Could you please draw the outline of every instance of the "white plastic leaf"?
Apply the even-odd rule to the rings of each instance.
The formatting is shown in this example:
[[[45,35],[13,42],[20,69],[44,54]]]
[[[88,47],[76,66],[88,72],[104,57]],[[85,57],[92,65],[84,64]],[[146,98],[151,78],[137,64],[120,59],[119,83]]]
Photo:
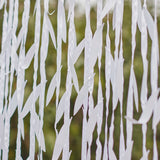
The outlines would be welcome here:
[[[12,116],[15,111],[17,106],[18,106],[17,97],[17,91],[15,91],[12,97],[11,101],[10,101],[8,106],[10,107],[8,109],[9,113],[9,117],[13,117]]]
[[[46,152],[45,144],[44,133],[43,135],[43,130],[41,129],[39,137],[39,144],[44,152]]]
[[[45,145],[44,136],[42,128],[42,125],[38,116],[34,111],[33,115],[34,119],[33,120],[34,131],[37,137],[38,141],[39,144],[44,152],[45,152]]]
[[[47,96],[46,101],[46,107],[48,105],[54,93],[57,83],[56,84],[57,78],[57,72],[56,72],[52,79],[48,88]]]
[[[147,160],[148,159],[149,151],[149,149],[143,156],[140,160]]]
[[[87,128],[86,126],[87,130],[86,134],[87,136],[87,140],[89,143],[90,137],[93,133],[95,126],[97,122],[97,118],[98,108],[97,106],[93,109],[92,110],[87,124]]]
[[[100,44],[99,46],[99,41],[101,41],[101,35],[103,28],[104,25],[101,25],[96,31],[93,37],[92,41],[91,45],[92,43],[91,49],[90,64],[91,62],[90,66],[91,68],[94,67],[95,64],[98,57],[98,53],[101,48]]]
[[[4,0],[1,0],[0,3],[0,10],[1,10],[4,4]]]
[[[123,157],[121,158],[124,160],[132,159],[131,158],[132,153],[133,141],[131,141],[129,145],[128,145]]]
[[[68,97],[67,92],[65,92],[61,98],[61,99],[58,105],[56,112],[56,122],[55,123],[57,124],[61,118],[64,113],[65,110],[66,100],[67,95]]]
[[[21,113],[21,118],[24,118],[28,113],[29,111],[30,113],[31,109],[32,106],[37,100],[40,95],[41,91],[41,84],[39,84],[32,92],[26,102]]]
[[[22,66],[23,69],[27,69],[29,66],[34,56],[35,52],[35,44],[33,44],[30,48],[26,55],[25,60],[24,58],[24,62]]]
[[[84,48],[85,44],[85,39],[83,39],[78,45],[75,49],[73,54],[72,57],[73,63],[74,65],[77,61],[81,53]]]
[[[48,16],[49,15],[45,15],[46,17],[46,21],[49,33],[50,33],[51,37],[53,43],[55,48],[56,48],[56,41],[54,31],[52,25]]]
[[[149,120],[151,116],[155,106],[157,102],[157,97],[158,91],[157,91],[153,93],[152,94],[148,100],[143,108],[144,108],[141,115],[139,121],[138,119],[138,123],[147,123]]]
[[[117,1],[118,0],[108,0],[103,9],[101,14],[101,18],[102,20],[105,16],[106,15],[114,8]]]
[[[112,148],[110,146],[109,149],[109,159],[116,160],[117,160],[116,156]]]
[[[71,76],[72,74],[73,83],[78,94],[79,90],[78,78],[74,67],[74,65],[71,58],[70,59],[69,63],[70,62],[69,66],[70,64]]]
[[[147,26],[149,33],[150,37],[152,40],[153,42],[154,34],[154,29],[153,31],[154,26],[154,22],[152,17],[146,8],[145,10],[144,8],[144,15]]]
[[[84,98],[87,96],[87,83],[85,83],[79,92],[76,99],[74,107],[74,115],[78,112],[81,107],[82,107]]]
[[[71,122],[71,119],[69,119],[69,120],[64,122],[64,124],[61,129],[56,139],[54,147],[53,155],[52,156],[52,160],[57,160],[59,157],[61,153],[65,143],[67,139],[66,138],[66,134]]]

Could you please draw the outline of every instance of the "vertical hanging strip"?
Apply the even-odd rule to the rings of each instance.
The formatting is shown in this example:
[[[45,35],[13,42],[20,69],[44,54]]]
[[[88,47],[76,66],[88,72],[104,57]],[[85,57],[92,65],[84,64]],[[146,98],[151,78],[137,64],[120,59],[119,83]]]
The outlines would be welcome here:
[[[147,101],[147,96],[148,92],[147,85],[148,66],[147,55],[147,42],[148,38],[147,33],[147,26],[145,20],[144,13],[145,15],[144,10],[145,10],[147,6],[146,5],[146,0],[144,2],[142,11],[139,11],[139,13],[141,16],[142,17],[138,19],[138,23],[139,29],[141,32],[141,52],[143,64],[143,73],[141,89],[141,102],[142,110],[144,110],[145,104]],[[146,160],[148,159],[149,149],[147,152],[146,145],[146,140],[147,128],[147,124],[142,124],[143,143],[143,155],[141,159],[146,159]],[[141,7],[140,5],[139,8]]]
[[[115,30],[115,44],[114,59],[111,70],[112,70],[111,79],[112,88],[113,92],[112,103],[112,114],[111,125],[109,135],[109,159],[117,159],[113,150],[113,146],[114,140],[113,136],[114,130],[114,113],[117,107],[118,99],[120,102],[120,106],[121,114],[122,116],[122,112],[123,94],[123,64],[122,43],[122,39],[121,41],[122,36],[121,31],[122,33],[123,12],[124,1],[120,1],[118,2],[116,2],[114,7],[113,14],[113,30]],[[120,137],[120,147],[121,151],[119,154],[120,160],[124,152],[125,149],[124,144],[122,128],[122,118],[121,120],[121,125],[120,123],[121,128]],[[120,46],[120,52],[119,49],[119,44]],[[118,93],[117,91],[118,88]],[[119,52],[119,56],[118,54]]]
[[[6,9],[7,5],[7,1],[5,1],[4,4],[4,10],[2,30],[3,31],[2,34],[2,38],[1,55],[0,68],[1,66],[0,71],[0,90],[1,88],[0,97],[0,111],[1,123],[2,129],[1,136],[0,149],[3,149],[4,147],[4,140],[5,142],[4,135],[4,124],[5,126],[4,121],[5,114],[4,105],[4,99],[5,91],[4,93],[5,85],[5,58],[6,48],[7,46],[5,45],[7,37],[7,25],[8,25],[7,21],[8,17],[7,8]],[[0,159],[1,157],[1,152],[0,154]]]
[[[96,160],[100,160],[101,159],[102,151],[102,146],[100,141],[100,137],[102,125],[103,119],[103,97],[102,92],[101,75],[101,65],[102,49],[102,44],[103,32],[101,29],[101,32],[99,36],[100,36],[99,41],[100,39],[99,43],[98,58],[99,77],[98,90],[98,95],[97,97],[98,101],[97,108],[98,106],[97,121],[97,132],[98,136],[96,142],[97,146],[96,153]],[[102,0],[97,0],[97,30],[100,26],[101,28],[102,22],[101,16],[102,8]]]
[[[42,38],[40,52],[40,69],[41,85],[41,89],[39,103],[39,111],[40,123],[39,130],[41,130],[41,132],[40,141],[43,136],[43,130],[42,132],[43,125],[44,107],[44,103],[46,80],[45,62],[47,57],[48,52],[49,38],[49,33],[50,35],[54,46],[56,49],[56,43],[54,31],[52,25],[48,16],[49,4],[49,0],[44,0],[44,12],[43,19],[42,34]],[[43,145],[41,146],[40,147],[40,159],[42,159],[42,150],[45,151],[45,146]]]
[[[77,89],[75,83],[73,75],[73,71],[75,73],[74,65],[72,61],[72,56],[74,52],[74,50],[76,46],[76,36],[74,22],[74,0],[69,3],[69,14],[68,12],[69,28],[68,51],[68,55],[67,59],[68,61],[68,65],[66,83],[66,91],[61,98],[60,102],[56,108],[56,113],[55,130],[57,124],[61,118],[64,113],[64,123],[59,133],[58,133],[56,129],[56,139],[53,153],[52,158],[52,160],[57,159],[58,159],[62,151],[63,151],[62,155],[62,159],[65,160],[63,159],[69,160],[71,152],[69,150],[69,133],[71,120],[70,117],[70,100],[72,89],[72,79],[74,84],[76,89]],[[57,38],[58,43],[57,54],[57,70],[56,74],[57,92],[57,99],[59,95],[60,78],[61,62],[58,61],[61,61],[61,46],[62,40],[66,42],[66,31],[65,16],[65,12],[63,6],[63,1],[59,1],[58,4],[58,24],[59,28]],[[77,74],[76,76],[76,83],[78,84]],[[56,101],[56,106],[58,102],[58,99]],[[63,26],[65,27],[63,30]]]
[[[22,38],[20,47],[19,60],[18,65],[17,82],[17,92],[18,110],[18,123],[17,140],[16,157],[16,159],[22,159],[21,156],[21,135],[24,140],[24,127],[23,120],[20,116],[22,108],[24,95],[24,89],[25,83],[24,79],[25,73],[25,69],[23,67],[25,56],[25,47],[26,39],[28,31],[29,12],[30,10],[30,0],[25,0],[24,3],[24,10],[22,18],[22,29],[21,27],[22,34]]]
[[[133,68],[134,59],[134,55],[136,44],[136,42],[135,37],[137,28],[138,14],[138,0],[134,0],[133,2],[132,0],[132,24],[131,28],[132,38],[132,57],[130,73],[129,84],[128,94],[127,103],[127,117],[133,118],[133,96],[134,96],[137,112],[138,110],[138,94],[136,80]],[[131,121],[127,119],[126,121],[127,137],[127,149],[129,149],[128,154],[128,159],[131,159],[132,151],[132,147],[133,143],[132,139],[133,129],[133,125]]]
[[[12,53],[15,46],[15,35],[14,31],[16,30],[15,28],[17,25],[13,28],[13,24],[15,19],[13,19],[14,17],[14,2],[15,1],[11,0],[9,2],[9,7],[8,24],[7,29],[8,31],[6,41],[5,43],[8,43],[8,45],[5,52],[6,52],[5,55],[6,55],[5,58],[5,91],[4,90],[5,95],[5,99],[4,114],[5,125],[4,126],[4,140],[3,155],[3,159],[8,159],[9,144],[10,134],[10,121],[11,115],[10,117],[11,103],[11,92],[13,77],[14,69],[14,65],[10,62],[10,58],[14,56],[14,53]],[[10,80],[10,92],[8,93],[9,81],[10,63],[11,63],[12,73]],[[8,100],[8,94],[9,94],[9,103]],[[14,105],[13,103],[12,105]]]
[[[71,121],[70,116],[70,101],[72,89],[72,79],[75,88],[78,93],[79,89],[78,80],[76,73],[73,62],[72,61],[72,55],[74,54],[74,50],[76,46],[76,34],[74,22],[74,15],[75,1],[73,0],[69,2],[69,12],[68,16],[69,24],[68,41],[68,46],[67,63],[67,69],[66,86],[66,93],[67,95],[65,99],[64,112],[64,125],[66,125],[68,126],[65,133],[66,136],[65,137],[66,140],[65,140],[63,148],[63,152],[62,159],[65,160],[69,160],[71,152],[69,150],[69,139],[70,121]]]
[[[65,43],[66,41],[66,21],[65,17],[64,2],[63,0],[59,0],[58,2],[58,6],[57,21],[57,78],[56,82],[57,86],[56,91],[56,108],[58,107],[59,95],[60,86],[61,78],[61,61],[62,57],[61,59],[62,51],[62,39]]]
[[[90,0],[86,0],[85,3],[86,4],[85,9],[86,22],[85,35],[85,48],[84,59],[85,57],[84,62],[84,86],[91,77],[89,77],[89,68],[90,64],[87,64],[92,60],[89,60],[90,52],[92,51],[90,51],[92,35],[90,24]],[[87,158],[87,154],[90,155],[90,154],[91,153],[87,153],[87,137],[86,132],[87,134],[87,116],[88,104],[89,106],[88,101],[88,90],[87,93],[86,97],[84,97],[83,112],[83,116],[82,133],[82,143],[81,156],[81,160],[86,160]],[[90,152],[90,143],[88,147],[89,149],[88,151]]]
[[[40,28],[41,22],[40,24],[41,20],[40,22],[41,15],[40,10],[40,0],[36,0],[35,5],[35,9],[34,7],[35,11],[34,9],[36,15],[35,16],[35,28],[34,45],[33,43],[34,47],[34,51],[33,49],[34,55],[34,67],[33,84],[33,92],[36,88],[37,84],[37,78],[38,62],[38,53],[39,49],[40,33]],[[36,111],[35,110],[35,103],[33,103],[31,107],[30,114],[31,114],[30,121],[30,139],[29,154],[29,158],[27,159],[34,159],[35,155],[35,123],[34,125]],[[37,99],[36,98],[35,92],[32,93],[34,93],[33,95],[33,99]],[[42,152],[41,148],[40,147],[40,153],[42,157]],[[41,160],[43,158],[41,157],[40,157]]]
[[[108,159],[109,155],[108,154],[108,121],[109,107],[110,91],[110,87],[111,71],[111,67],[113,59],[111,55],[110,43],[109,30],[109,13],[107,16],[107,31],[106,40],[105,55],[105,79],[106,83],[105,81],[106,95],[106,114],[105,129],[105,140],[104,145],[103,156],[103,160],[104,160]]]
[[[151,60],[151,88],[153,93],[156,92],[157,92],[158,88],[158,73],[159,57],[159,52],[158,39],[157,22],[157,0],[153,1],[155,2],[155,6],[153,7],[155,7],[154,20],[154,30],[153,35],[154,33],[154,38],[152,43]],[[157,123],[155,123],[156,120],[158,116],[156,118],[155,113],[156,112],[158,111],[155,111],[159,109],[157,109],[158,107],[158,99],[157,102],[155,104],[152,124],[153,134],[153,160],[157,160],[158,158],[157,144],[156,140],[157,128]]]

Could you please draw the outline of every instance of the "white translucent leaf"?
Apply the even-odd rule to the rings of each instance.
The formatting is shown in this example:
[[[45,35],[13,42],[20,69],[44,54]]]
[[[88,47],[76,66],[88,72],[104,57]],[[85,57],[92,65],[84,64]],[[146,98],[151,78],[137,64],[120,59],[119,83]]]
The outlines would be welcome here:
[[[148,156],[150,151],[148,150],[143,156],[140,160],[147,160],[148,158]]]
[[[56,112],[56,122],[55,123],[57,124],[61,118],[64,113],[65,110],[66,100],[67,95],[68,97],[67,92],[65,92],[61,98],[61,99],[58,105]]]
[[[57,72],[56,72],[52,79],[48,88],[47,96],[46,101],[46,107],[48,105],[51,100],[52,97],[54,93],[55,89],[57,85],[56,81],[57,79]]]
[[[111,149],[109,145],[109,158],[113,160],[117,160],[116,156],[112,148]]]
[[[94,67],[95,64],[98,57],[98,53],[101,48],[101,45],[100,47],[99,43],[101,40],[101,35],[103,28],[104,25],[101,25],[96,31],[93,37],[91,45],[92,45],[91,50],[91,54],[90,61],[91,65],[90,63],[91,68]]]
[[[93,133],[95,126],[97,122],[97,118],[98,108],[97,106],[93,109],[92,109],[87,125],[87,133],[86,131],[87,138],[88,143],[90,141],[90,137]]]
[[[73,83],[78,94],[79,91],[79,88],[78,79],[74,66],[71,58],[70,59],[70,68],[73,81]]]
[[[51,37],[53,43],[55,48],[56,48],[56,41],[54,31],[52,25],[48,16],[47,14],[46,17],[46,21],[49,33],[50,33]]]
[[[45,144],[45,140],[43,132],[43,130],[41,129],[40,134],[39,138],[40,137],[38,141],[40,146],[45,153],[46,151]]]
[[[123,158],[122,156],[122,160],[126,160],[131,159],[132,152],[133,142],[132,140],[129,145],[128,147],[127,145],[127,148],[125,152]]]
[[[0,3],[0,11],[2,9],[4,2],[4,0],[1,0]]]
[[[154,29],[154,23],[153,19],[151,15],[146,8],[145,10],[144,8],[144,15],[147,26],[149,33],[150,37],[152,40],[153,41],[154,36],[154,32],[153,27]]]
[[[33,121],[34,131],[37,137],[38,141],[39,144],[43,151],[45,152],[45,143],[44,136],[42,128],[42,125],[38,116],[34,111],[33,115],[34,113],[33,117],[34,117]]]
[[[41,84],[39,84],[32,92],[29,96],[29,97],[26,102],[21,113],[21,118],[24,118],[28,113],[29,111],[30,113],[32,105],[37,101],[37,100],[40,95],[41,91]]]
[[[57,160],[59,157],[63,149],[65,143],[67,139],[66,138],[66,134],[71,122],[71,120],[70,118],[67,122],[66,120],[60,131],[57,137],[55,142],[54,149],[52,157],[52,160]]]
[[[118,0],[107,0],[107,1],[102,11],[101,15],[101,19],[102,19],[114,8],[117,1]]]
[[[26,55],[25,60],[24,58],[24,63],[22,64],[22,68],[25,69],[27,69],[29,66],[34,56],[35,52],[35,44],[33,44],[30,48]]]
[[[82,52],[83,48],[84,50],[85,43],[85,39],[83,39],[78,45],[75,49],[73,54],[72,57],[73,63],[74,65],[77,61],[79,57]]]
[[[82,107],[84,98],[87,96],[87,82],[86,85],[85,83],[79,92],[76,99],[74,107],[74,115],[78,112],[81,107]]]
[[[13,95],[11,101],[10,101],[8,106],[10,107],[8,109],[9,113],[9,117],[13,117],[11,116],[13,115],[15,111],[17,106],[18,106],[17,97],[17,90],[16,90]]]
[[[152,94],[148,100],[143,108],[144,108],[141,115],[139,121],[138,119],[138,123],[143,123],[143,124],[148,122],[152,114],[154,108],[157,102],[157,97],[158,91],[157,91],[153,93]]]

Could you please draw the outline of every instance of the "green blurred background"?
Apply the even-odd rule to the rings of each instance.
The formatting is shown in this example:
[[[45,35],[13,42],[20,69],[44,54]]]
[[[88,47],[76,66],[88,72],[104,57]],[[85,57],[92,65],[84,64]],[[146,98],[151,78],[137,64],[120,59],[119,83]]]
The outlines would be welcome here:
[[[130,1],[126,1],[124,8],[123,33],[124,76],[124,89],[123,112],[124,134],[126,138],[126,127],[125,125],[126,121],[124,117],[126,113],[127,96],[128,90],[131,61],[131,8]],[[55,102],[56,95],[54,94],[53,98],[49,104],[44,110],[44,125],[43,129],[45,138],[46,152],[43,153],[44,160],[51,159],[55,141],[55,133],[54,126],[56,109]],[[79,160],[81,157],[81,152],[82,118],[82,110],[80,110],[76,116],[72,120],[70,128],[70,150],[72,150],[70,160]],[[134,65],[134,69],[136,77],[138,88],[139,96],[140,94],[143,69],[141,54],[141,36],[139,30],[137,30],[136,37],[136,45]],[[46,92],[51,79],[56,71],[56,51],[54,47],[50,38],[48,54],[46,61],[46,71],[47,81]],[[139,160],[142,156],[142,136],[141,125],[134,125],[133,130],[133,138],[134,142],[132,154],[132,160]],[[9,151],[9,160],[15,159],[16,140],[17,132],[17,109],[11,120],[10,146]],[[27,39],[26,44],[26,52],[34,42],[34,35],[35,15],[33,15],[35,0],[32,0],[31,3],[30,15]],[[29,154],[29,140],[30,118],[30,113],[24,118],[25,134],[25,140],[22,139],[22,154],[23,160],[27,158]],[[62,69],[60,93],[60,98],[65,91],[65,87],[67,70],[67,53],[68,47],[67,43],[63,43],[62,64]],[[115,118],[114,145],[114,149],[117,157],[119,157],[119,145],[120,123],[120,108],[119,103],[115,113]],[[77,44],[84,38],[85,28],[85,15],[83,14],[75,17],[75,23],[77,38]],[[103,90],[103,96],[105,97],[105,44],[106,44],[105,39],[107,28],[106,23],[107,19],[104,17],[103,40],[103,49],[102,60],[101,79]],[[25,90],[24,104],[32,90],[33,78],[33,60],[30,66],[26,71],[25,76],[27,83]],[[75,66],[79,82],[80,89],[83,84],[84,64],[84,53],[82,53]],[[147,139],[147,143],[146,147],[150,150],[149,159],[152,159],[153,149],[153,140],[152,119],[148,122]],[[57,0],[53,0],[53,2],[50,2],[49,8],[49,12],[55,11],[53,15],[49,16],[54,28],[55,34],[57,37]],[[97,102],[98,76],[98,65],[96,62],[95,71],[95,80],[93,96],[94,96],[94,104],[98,103]],[[150,78],[150,62],[151,44],[151,40],[152,39],[148,38],[148,53],[147,57],[149,61],[148,88],[148,97],[151,93]],[[91,23],[92,33],[94,33],[96,29],[96,7],[91,9]],[[21,27],[22,19],[22,15],[24,7],[23,0],[19,0],[19,22],[17,32],[17,36]],[[110,14],[110,28],[111,48],[112,54],[115,48],[114,41],[115,35],[112,29],[112,14]],[[91,149],[92,159],[93,160],[95,159],[96,143],[97,132],[96,127],[93,134],[94,136]],[[100,138],[103,147],[105,136],[105,98],[104,99],[104,106],[103,123]],[[70,116],[73,116],[73,109],[75,101],[77,94],[74,87],[72,91],[71,102],[71,107]],[[1,51],[2,28],[4,8],[0,12],[0,49]],[[159,154],[159,160],[160,158],[160,125],[158,125],[157,130],[157,143]],[[111,101],[113,100],[111,96],[110,101],[108,122],[108,126],[110,126],[112,109]],[[134,118],[138,119],[141,113],[140,99],[139,101],[139,112],[137,113],[134,107]],[[43,0],[41,3],[41,28],[43,21]],[[59,130],[63,124],[63,117],[57,126],[58,130]],[[37,159],[38,149],[38,143],[36,140],[36,152],[35,159]],[[158,29],[160,34],[160,18],[158,16]],[[16,87],[16,76],[14,79],[14,90]],[[40,75],[38,69],[38,84],[40,81]],[[38,106],[38,101],[37,103],[36,108],[37,114],[39,109]],[[68,14],[66,9],[66,19]],[[68,29],[68,21],[67,23],[67,31]],[[160,87],[160,79],[158,84]],[[160,41],[160,35],[159,36],[159,43]],[[149,8],[150,11],[153,8]],[[111,94],[112,96],[112,89]]]

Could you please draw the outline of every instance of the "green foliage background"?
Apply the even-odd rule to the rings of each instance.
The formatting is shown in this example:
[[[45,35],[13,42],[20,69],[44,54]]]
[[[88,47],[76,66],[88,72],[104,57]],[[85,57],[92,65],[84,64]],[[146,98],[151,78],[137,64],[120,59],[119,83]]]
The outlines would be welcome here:
[[[126,115],[127,96],[128,90],[129,80],[131,61],[131,9],[130,2],[126,1],[124,8],[123,35],[124,73],[124,90],[123,113],[123,117]],[[48,106],[44,110],[44,125],[43,129],[45,138],[46,150],[43,154],[44,160],[51,159],[55,141],[55,133],[54,126],[56,110],[55,101],[55,93],[52,100]],[[81,156],[81,145],[82,123],[82,110],[80,110],[76,116],[72,120],[70,130],[70,148],[72,152],[70,159],[73,160],[79,160]],[[134,68],[137,81],[139,96],[140,94],[143,69],[141,54],[141,39],[139,30],[137,30],[136,39],[136,47],[134,64]],[[48,52],[48,56],[46,62],[46,67],[47,83],[46,92],[51,79],[56,71],[56,51],[50,39],[49,47]],[[140,159],[142,155],[142,136],[141,125],[135,125],[133,129],[133,138],[134,142],[132,155],[132,159],[135,160]],[[9,151],[9,159],[15,159],[16,140],[17,132],[17,109],[11,120],[10,146]],[[33,15],[35,0],[31,0],[31,5],[29,25],[27,38],[26,45],[26,52],[34,42],[34,35],[35,15]],[[29,154],[29,141],[30,119],[30,114],[28,114],[24,120],[25,130],[25,140],[22,139],[22,154],[23,160],[27,158]],[[62,64],[62,74],[61,79],[60,98],[65,91],[65,87],[67,70],[67,44],[63,43]],[[118,158],[119,152],[120,116],[120,110],[119,103],[115,113],[114,149]],[[77,38],[77,44],[84,38],[85,28],[85,15],[82,15],[75,18],[75,22]],[[107,19],[104,17],[103,42],[103,47],[101,77],[102,84],[103,90],[103,96],[105,96],[105,61],[105,39],[107,28],[106,23]],[[31,65],[26,71],[25,78],[27,80],[27,84],[25,90],[25,97],[24,104],[32,90],[33,78],[33,61]],[[83,64],[84,52],[80,57],[75,65],[79,82],[80,88],[83,85],[84,63]],[[148,121],[147,140],[147,148],[150,149],[149,159],[152,159],[153,141],[152,120]],[[53,25],[56,37],[57,31],[57,1],[53,1],[49,7],[50,12],[55,11],[53,15],[49,16]],[[97,100],[98,78],[98,66],[96,63],[95,70],[94,103],[96,104]],[[96,8],[91,10],[91,23],[92,33],[94,33],[96,29]],[[111,46],[112,54],[114,51],[114,32],[112,29],[112,14],[110,14],[110,30]],[[20,0],[19,5],[19,23],[17,33],[17,35],[21,27],[23,8],[23,0]],[[104,99],[104,110],[103,123],[102,130],[100,138],[103,146],[105,137],[104,133],[105,125],[105,97]],[[92,160],[95,160],[96,142],[97,132],[95,128],[94,137],[92,145]],[[75,101],[77,94],[73,87],[71,99],[71,116],[73,116],[73,109]],[[158,125],[157,132],[157,143],[159,154],[159,160],[160,158],[160,125]],[[3,16],[4,8],[0,12],[0,45],[2,38],[2,28]],[[148,39],[148,55],[149,65],[150,65],[151,41],[152,40]],[[138,119],[141,113],[140,100],[139,101],[139,112],[137,113],[134,107],[134,118]],[[112,96],[110,102],[108,124],[110,126],[112,107]],[[148,97],[151,93],[150,90],[150,67],[149,67],[148,84]],[[43,20],[43,0],[41,6],[41,27]],[[58,130],[60,129],[63,123],[63,118],[57,125]],[[125,124],[126,122],[125,118],[123,118],[124,128],[124,133],[126,137],[126,128]],[[36,142],[36,154],[35,159],[37,159],[38,149],[38,142]],[[158,29],[160,34],[160,18],[158,16]],[[16,88],[16,77],[15,75],[14,84],[13,88]],[[38,70],[38,84],[40,81],[40,76]],[[36,110],[38,114],[38,101],[37,103]],[[68,14],[66,9],[66,19]],[[160,41],[160,35],[159,36],[159,43]],[[159,87],[160,85],[160,79],[159,81]]]

